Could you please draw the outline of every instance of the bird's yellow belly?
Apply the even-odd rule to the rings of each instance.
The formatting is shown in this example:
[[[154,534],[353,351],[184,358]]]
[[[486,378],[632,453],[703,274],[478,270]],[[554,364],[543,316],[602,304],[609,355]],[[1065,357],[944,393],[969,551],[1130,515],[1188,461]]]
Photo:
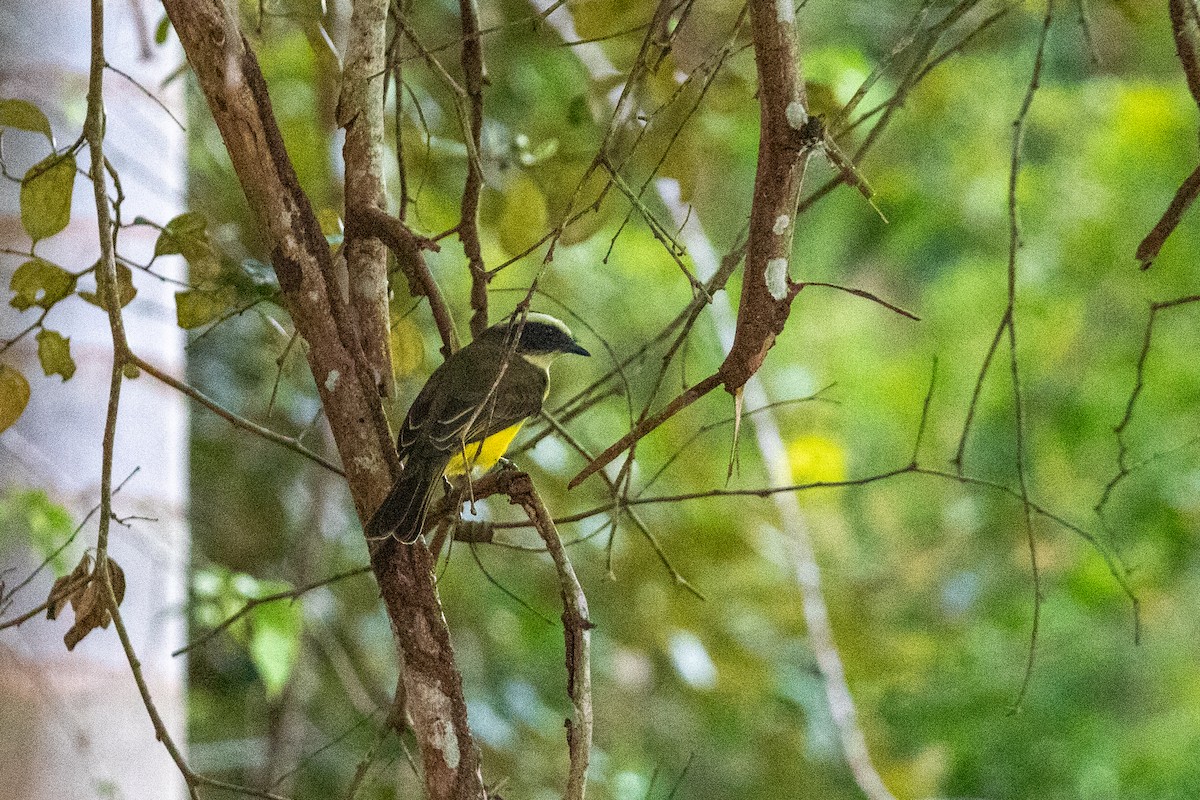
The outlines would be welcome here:
[[[467,444],[464,449],[452,457],[445,470],[444,474],[448,476],[464,475],[473,468],[483,471],[491,469],[504,454],[524,423],[518,423],[477,442]]]

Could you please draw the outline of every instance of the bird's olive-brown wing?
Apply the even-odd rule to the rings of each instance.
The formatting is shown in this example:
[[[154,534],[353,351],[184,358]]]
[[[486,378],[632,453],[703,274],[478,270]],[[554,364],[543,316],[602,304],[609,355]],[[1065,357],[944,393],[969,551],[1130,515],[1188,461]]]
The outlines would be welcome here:
[[[482,342],[474,342],[452,356],[435,371],[412,404],[399,434],[397,444],[402,460],[410,453],[421,451],[452,455],[467,444],[479,441],[540,412],[548,381],[545,371],[531,364],[520,356]],[[507,365],[502,374],[500,368],[507,358]]]

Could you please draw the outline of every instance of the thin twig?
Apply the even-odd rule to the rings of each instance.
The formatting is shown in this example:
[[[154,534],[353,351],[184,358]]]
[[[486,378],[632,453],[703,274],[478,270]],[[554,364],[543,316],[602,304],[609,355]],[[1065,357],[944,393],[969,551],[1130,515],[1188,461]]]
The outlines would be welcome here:
[[[1200,165],[1184,180],[1159,220],[1138,246],[1135,256],[1140,263],[1140,268],[1144,271],[1152,266],[1166,240],[1182,220],[1184,214],[1200,194]]]
[[[722,377],[721,373],[714,373],[674,398],[662,411],[646,419],[632,430],[600,454],[573,478],[568,485],[569,489],[574,488],[614,459],[650,432],[688,406],[722,384]]]
[[[107,62],[104,67],[120,76],[132,84],[154,103],[178,126],[181,131],[186,132],[186,127],[162,101],[145,87],[142,83],[129,74]],[[134,6],[140,8],[139,4],[133,3]]]
[[[235,426],[287,448],[307,458],[339,476],[344,476],[343,470],[335,464],[300,444],[297,438],[289,437],[253,422],[226,409],[191,385],[177,379],[133,353],[128,353],[128,361],[165,384],[179,391],[215,413]]]
[[[295,600],[307,593],[345,579],[369,573],[372,568],[368,565],[348,570],[294,589],[248,599],[241,608],[214,627],[190,641],[185,645],[171,653],[172,657],[176,657],[204,644],[221,632],[226,630],[258,606],[282,600]]]
[[[615,512],[625,512],[648,542],[676,585],[681,586],[700,600],[706,600],[705,596],[676,569],[667,556],[661,544],[648,526],[633,509],[627,508],[624,502],[627,496],[613,479],[602,472],[601,475],[614,499]],[[586,460],[591,461],[592,457],[586,448],[549,412],[543,412],[542,416],[563,440]]]
[[[1132,472],[1135,467],[1128,464],[1128,444],[1125,438],[1125,433],[1133,418],[1134,409],[1145,383],[1145,370],[1150,351],[1154,328],[1159,312],[1200,301],[1200,295],[1191,295],[1171,300],[1151,303],[1142,343],[1135,369],[1135,382],[1127,401],[1123,417],[1113,429],[1118,446],[1117,463],[1117,471],[1108,482],[1094,508],[1098,515],[1102,515],[1111,496],[1121,481]]]
[[[809,281],[804,281],[794,285],[800,289],[810,286],[815,286],[836,289],[874,302],[900,315],[915,321],[920,321],[920,317],[865,290],[830,283]]]
[[[1017,188],[1025,126],[1033,100],[1039,88],[1047,41],[1053,18],[1054,0],[1047,0],[1043,23],[1039,35],[1033,69],[1027,91],[1014,126],[1008,186],[1009,234],[1009,250],[1007,272],[1007,308],[1006,313],[1014,410],[1015,458],[1033,582],[1033,607],[1028,658],[1021,684],[1012,707],[1013,714],[1020,709],[1032,680],[1040,628],[1042,593],[1042,582],[1029,497],[1025,436],[1026,430],[1018,364],[1018,345],[1015,313],[1017,252],[1020,245],[1020,231],[1017,210]]]

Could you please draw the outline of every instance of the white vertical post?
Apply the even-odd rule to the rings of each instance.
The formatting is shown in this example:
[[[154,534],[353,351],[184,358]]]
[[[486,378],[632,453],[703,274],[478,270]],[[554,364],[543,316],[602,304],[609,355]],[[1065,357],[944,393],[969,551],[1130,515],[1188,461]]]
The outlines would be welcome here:
[[[0,633],[0,800],[59,800],[66,797],[182,798],[184,783],[153,731],[114,630],[95,630],[69,654],[61,639],[74,617],[68,609],[56,623],[41,617]],[[113,527],[110,552],[127,574],[128,588],[122,609],[155,702],[178,743],[185,741],[184,662],[169,655],[185,638],[186,561],[187,411],[183,398],[146,375],[126,383],[121,399],[113,477],[116,484],[138,469],[114,500],[115,514],[143,518]],[[16,425],[0,435],[0,491],[42,487],[78,521],[99,501],[100,453],[112,351],[107,320],[102,310],[71,296],[54,307],[44,324],[68,337],[78,372],[68,381],[42,375],[33,337],[0,356],[0,361],[18,368],[31,383],[31,400]],[[28,99],[49,116],[60,150],[78,137],[84,116],[89,48],[87,4],[7,0],[0,7],[0,97]],[[163,224],[184,208],[185,134],[168,114],[127,79],[109,70],[105,77],[106,153],[120,175],[126,198],[120,213],[127,224],[139,215]],[[161,8],[145,0],[124,0],[107,4],[107,61],[134,78],[182,119],[183,81],[160,85],[183,62],[180,48],[152,43]],[[136,299],[124,310],[130,342],[137,353],[175,375],[184,370],[183,336],[174,323],[173,287],[135,270]],[[92,191],[81,175],[76,182],[71,222],[65,231],[38,244],[37,253],[73,271],[92,265],[99,253]],[[0,533],[0,569],[10,589],[42,560],[24,539],[5,530]],[[29,241],[21,226],[17,184],[0,183],[0,248],[28,251]],[[4,136],[4,156],[10,172],[19,174],[48,154],[48,142],[36,134],[8,130]],[[3,254],[0,267],[0,339],[8,339],[35,319],[37,308],[21,313],[7,305],[9,279],[24,258]],[[150,260],[157,231],[137,226],[119,232],[119,253],[143,264]],[[47,569],[17,597],[6,618],[45,600],[53,575]],[[94,517],[69,552],[73,561],[96,540]],[[155,270],[179,279],[184,272],[180,263],[162,263]],[[81,150],[79,164],[86,169],[87,153]]]

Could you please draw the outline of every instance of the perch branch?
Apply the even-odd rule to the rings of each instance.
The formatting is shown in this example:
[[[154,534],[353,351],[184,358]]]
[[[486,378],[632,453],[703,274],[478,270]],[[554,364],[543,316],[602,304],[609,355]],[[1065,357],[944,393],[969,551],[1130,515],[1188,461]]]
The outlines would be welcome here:
[[[574,709],[573,718],[566,721],[570,765],[565,800],[583,800],[586,786],[586,773],[590,757],[593,722],[590,664],[590,630],[593,626],[589,618],[586,598],[551,517],[528,475],[522,472],[507,471],[499,474],[498,486],[509,498],[511,503],[522,507],[543,540],[556,568],[564,610],[562,616],[564,631],[569,696]]]
[[[397,458],[377,389],[342,298],[329,251],[309,199],[301,189],[278,128],[260,67],[238,24],[236,9],[216,0],[164,0],[167,13],[180,38],[251,207],[257,211],[273,249],[272,259],[284,300],[298,330],[308,344],[307,355],[360,519],[367,519],[389,491],[398,473]],[[404,663],[403,673],[409,712],[421,753],[426,794],[433,800],[485,797],[479,751],[469,730],[462,684],[434,580],[432,556],[424,546],[400,547],[385,544],[371,548],[372,564]]]
[[[454,321],[444,297],[424,257],[424,251],[438,252],[440,248],[436,242],[413,232],[403,221],[377,208],[363,206],[354,216],[354,223],[363,235],[368,235],[379,239],[395,254],[397,263],[406,276],[410,293],[415,297],[424,296],[428,299],[433,317],[443,343],[441,350],[443,357],[448,357],[459,348],[459,341]]]

